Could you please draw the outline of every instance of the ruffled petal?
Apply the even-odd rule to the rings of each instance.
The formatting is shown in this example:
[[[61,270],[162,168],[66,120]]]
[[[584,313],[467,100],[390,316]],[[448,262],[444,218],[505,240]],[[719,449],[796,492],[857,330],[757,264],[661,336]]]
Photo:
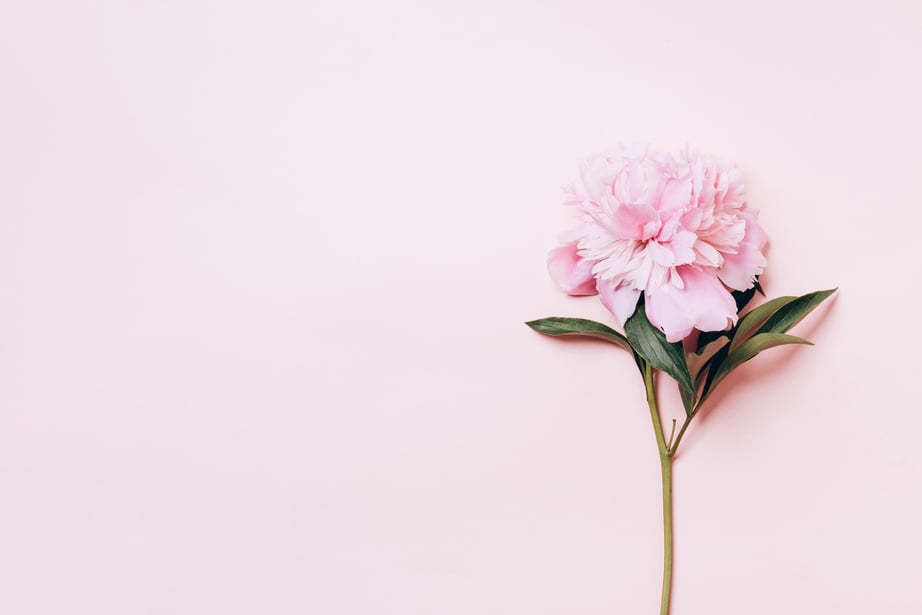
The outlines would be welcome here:
[[[767,265],[767,261],[763,253],[763,249],[767,241],[767,236],[756,220],[757,211],[749,209],[739,211],[739,217],[745,220],[745,235],[734,253],[725,253],[723,262],[718,272],[719,277],[728,287],[738,290],[744,290],[752,287],[754,283],[754,278],[762,273]]]

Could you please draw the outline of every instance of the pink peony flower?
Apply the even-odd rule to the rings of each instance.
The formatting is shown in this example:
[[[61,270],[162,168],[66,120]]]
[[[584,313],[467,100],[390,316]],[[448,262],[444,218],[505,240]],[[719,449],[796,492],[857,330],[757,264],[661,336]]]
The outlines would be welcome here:
[[[642,293],[650,322],[664,332],[669,342],[681,341],[695,329],[706,331],[724,330],[737,322],[736,304],[729,290],[749,289],[767,264],[763,251],[767,238],[757,221],[758,211],[746,206],[740,174],[736,166],[687,150],[675,155],[650,155],[645,148],[621,148],[592,157],[581,166],[580,179],[567,189],[567,201],[580,209],[580,224],[561,236],[561,246],[551,251],[548,261],[549,273],[561,290],[572,295],[590,295],[598,293],[603,304],[623,324],[632,315]]]

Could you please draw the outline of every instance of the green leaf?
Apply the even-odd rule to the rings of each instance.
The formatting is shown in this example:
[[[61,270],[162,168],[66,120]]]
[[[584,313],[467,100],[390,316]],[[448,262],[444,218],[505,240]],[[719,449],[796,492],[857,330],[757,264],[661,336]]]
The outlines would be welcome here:
[[[685,412],[687,416],[690,416],[694,409],[697,398],[696,394],[689,391],[683,387],[679,387],[679,391]]]
[[[721,338],[725,338],[729,340],[729,335],[731,335],[733,330],[707,331],[700,332],[697,339],[696,348],[696,352],[700,352],[709,344]]]
[[[764,350],[781,345],[796,344],[814,345],[807,340],[794,336],[777,333],[758,333],[729,353],[725,360],[712,366],[712,371],[709,375],[709,380],[702,394],[702,399],[708,396],[719,383],[732,371]]]
[[[726,374],[722,372],[722,368],[729,354],[729,345],[725,344],[717,351],[709,363],[704,386],[701,391],[700,399],[698,405],[700,406],[713,390],[719,382]],[[699,381],[702,377],[705,371],[699,372]]]
[[[536,331],[549,336],[580,336],[598,339],[615,344],[634,354],[634,350],[624,336],[606,325],[592,320],[578,318],[550,317],[524,323]]]
[[[706,368],[715,357],[716,354],[730,342],[729,338],[722,336],[712,341],[697,353],[690,353],[687,357],[687,363],[692,381],[696,386],[700,385],[700,380]]]
[[[792,344],[798,344],[813,345],[812,342],[799,337],[778,333],[758,333],[738,347],[735,351],[731,351],[722,369],[728,373],[743,363],[751,359],[764,350],[778,346]]]
[[[784,334],[838,289],[831,289],[807,294],[799,297],[787,296],[775,298],[755,308],[742,317],[732,332],[733,338],[730,345],[722,347],[711,360],[704,386],[701,392],[699,404],[707,398],[721,380],[737,367],[755,356],[764,349],[787,344],[812,344],[801,338]],[[702,377],[699,370],[698,381]]]
[[[708,343],[696,353],[688,353],[686,358],[690,376],[696,392],[700,388],[702,380],[707,373],[707,368],[716,357],[725,357],[726,353],[719,355],[720,351],[725,349],[730,340],[727,336],[720,336]],[[690,415],[694,408],[696,397],[685,389],[680,387],[680,393],[686,414]]]
[[[625,323],[625,331],[627,339],[636,352],[652,366],[665,372],[673,378],[694,397],[696,392],[691,380],[683,348],[681,342],[671,343],[667,342],[665,335],[650,323],[646,316],[645,309],[643,302],[639,302],[634,313]]]
[[[758,333],[785,333],[800,321],[827,298],[838,290],[834,288],[827,290],[810,293],[799,297],[785,305],[772,314],[758,330]]]
[[[722,349],[726,347],[730,340],[725,336],[721,336],[706,344],[698,353],[688,353],[686,359],[687,364],[689,371],[690,377],[696,393],[700,388],[702,380],[707,371],[708,366],[714,358]],[[688,391],[684,387],[679,387],[680,394],[687,416],[693,412],[696,401],[696,396]]]
[[[793,296],[783,296],[771,300],[755,308],[742,317],[737,324],[731,345],[731,351],[738,347],[759,327],[774,313],[797,298]]]

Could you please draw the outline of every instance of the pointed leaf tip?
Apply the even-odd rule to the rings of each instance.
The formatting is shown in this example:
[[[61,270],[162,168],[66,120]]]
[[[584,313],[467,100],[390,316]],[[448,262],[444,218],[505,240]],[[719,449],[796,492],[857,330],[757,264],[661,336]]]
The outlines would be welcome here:
[[[836,288],[809,293],[793,299],[772,313],[758,329],[756,333],[785,333],[798,323],[830,296],[838,290]]]
[[[525,322],[529,327],[538,332],[552,337],[569,336],[578,336],[594,338],[618,345],[632,353],[634,352],[628,341],[624,336],[605,324],[586,319],[561,317],[549,317]]]

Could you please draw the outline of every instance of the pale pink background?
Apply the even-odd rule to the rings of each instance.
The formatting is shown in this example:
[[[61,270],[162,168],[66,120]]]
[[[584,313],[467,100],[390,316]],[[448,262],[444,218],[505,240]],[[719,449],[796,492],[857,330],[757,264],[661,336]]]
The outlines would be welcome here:
[[[544,257],[566,219],[559,192],[586,153],[616,141],[649,141],[664,149],[689,144],[739,161],[772,242],[766,288],[776,296],[840,285],[838,300],[795,331],[816,340],[816,348],[779,349],[748,364],[689,435],[675,469],[677,532],[674,615],[920,613],[922,483],[919,306],[922,10],[916,2],[629,2],[401,2],[35,1],[3,2],[0,18],[0,613],[12,614],[588,615],[654,613],[658,605],[661,555],[658,463],[638,375],[626,354],[601,344],[558,343],[532,334],[521,321],[552,314],[611,319],[595,301],[561,297],[546,278]]]

